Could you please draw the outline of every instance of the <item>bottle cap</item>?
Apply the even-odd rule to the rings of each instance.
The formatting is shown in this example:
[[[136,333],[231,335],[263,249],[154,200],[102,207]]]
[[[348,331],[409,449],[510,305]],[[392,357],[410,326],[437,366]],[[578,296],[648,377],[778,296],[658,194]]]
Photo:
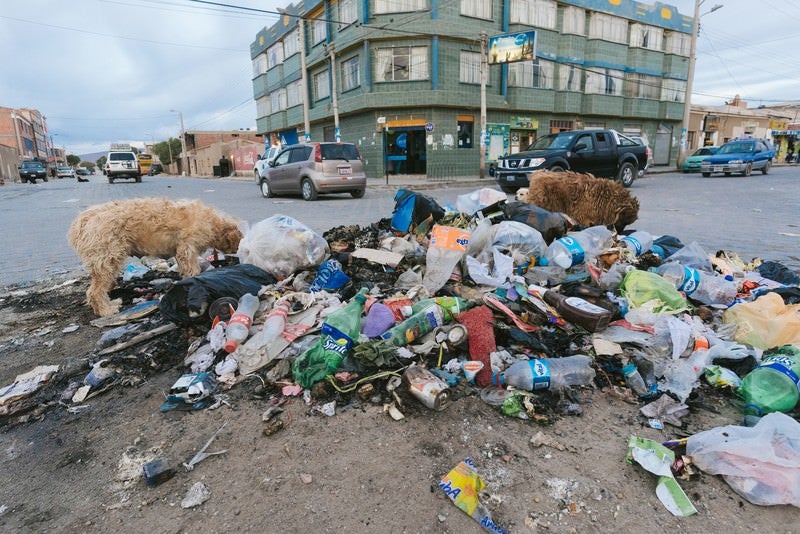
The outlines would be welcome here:
[[[624,366],[623,365],[622,372],[625,377],[626,377],[632,374],[637,370],[635,364],[633,363],[629,363]]]
[[[546,257],[540,257],[538,261],[538,265],[542,266],[546,266],[550,263],[549,262]]]
[[[237,341],[233,340],[227,340],[224,346],[224,349],[227,353],[231,353],[235,352],[238,347],[239,343]]]

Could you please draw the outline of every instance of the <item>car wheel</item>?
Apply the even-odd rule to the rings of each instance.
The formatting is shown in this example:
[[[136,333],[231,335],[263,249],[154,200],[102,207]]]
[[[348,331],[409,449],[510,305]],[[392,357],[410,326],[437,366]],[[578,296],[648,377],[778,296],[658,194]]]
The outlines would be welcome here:
[[[261,179],[260,186],[262,197],[267,198],[272,198],[274,195],[269,184],[268,180],[265,178]]]
[[[48,178],[45,176],[43,179],[44,182],[48,182]]]
[[[727,177],[731,176],[731,173],[730,172],[726,172],[723,174]]]
[[[765,166],[761,169],[763,175],[767,175],[769,173],[771,166],[771,162],[768,161]]]
[[[555,172],[564,172],[565,170],[565,168],[559,165],[554,165],[548,170]]]
[[[748,163],[745,168],[743,172],[743,176],[750,176],[752,172],[752,163]]]
[[[302,180],[301,186],[302,196],[304,200],[308,201],[312,201],[317,200],[318,195],[313,183],[310,179],[306,178]]]
[[[358,199],[363,197],[365,193],[365,189],[361,189],[359,190],[354,190],[350,192],[350,193],[352,197]]]
[[[110,176],[108,176],[108,182],[109,184],[113,184],[114,179]]]
[[[142,177],[137,175],[135,179],[136,183],[141,183],[142,181]]]
[[[702,172],[702,176],[705,177],[710,177],[711,175],[711,173],[709,172]]]
[[[630,162],[626,162],[621,165],[618,174],[618,179],[623,186],[627,188],[631,187],[635,179],[635,175],[636,175],[634,167]]]

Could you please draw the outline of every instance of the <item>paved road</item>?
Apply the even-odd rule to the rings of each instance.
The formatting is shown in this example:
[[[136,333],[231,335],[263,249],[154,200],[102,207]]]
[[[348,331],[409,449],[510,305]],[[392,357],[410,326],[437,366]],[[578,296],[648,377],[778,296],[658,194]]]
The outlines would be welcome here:
[[[292,216],[320,232],[340,224],[367,224],[392,214],[395,186],[386,187],[381,180],[369,187],[364,198],[356,200],[344,195],[327,197],[311,204],[298,198],[263,199],[255,185],[249,180],[164,177],[145,177],[143,183],[121,182],[109,185],[103,176],[92,176],[89,183],[78,183],[73,180],[56,180],[35,184],[10,184],[0,187],[0,232],[3,246],[0,258],[0,287],[73,274],[80,269],[79,261],[66,241],[66,231],[73,218],[86,207],[109,200],[145,196],[200,199],[252,224],[277,212]],[[656,234],[671,234],[687,243],[696,240],[710,252],[720,249],[737,251],[746,261],[755,256],[781,261],[800,272],[800,168],[778,167],[767,176],[703,178],[697,175],[663,174],[649,176],[636,182],[630,191],[641,200],[640,217],[635,227]],[[444,204],[454,204],[458,195],[476,189],[474,183],[445,185],[424,191]],[[488,179],[486,186],[495,186]]]

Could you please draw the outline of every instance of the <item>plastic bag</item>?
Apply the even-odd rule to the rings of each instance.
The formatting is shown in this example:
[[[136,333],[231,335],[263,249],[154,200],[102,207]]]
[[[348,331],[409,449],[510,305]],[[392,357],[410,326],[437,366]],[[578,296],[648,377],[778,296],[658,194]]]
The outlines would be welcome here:
[[[187,325],[198,318],[203,317],[210,303],[221,297],[232,297],[238,300],[243,295],[248,293],[257,295],[263,285],[275,284],[276,280],[274,276],[254,265],[243,264],[210,270],[193,277],[176,282],[170,290],[162,297],[159,306],[162,315],[167,319],[181,325]]]
[[[456,209],[462,213],[466,213],[471,215],[480,210],[501,201],[506,201],[508,196],[504,193],[490,188],[482,188],[469,193],[458,196],[456,202]]]
[[[470,278],[476,283],[480,285],[486,285],[494,287],[500,286],[513,275],[513,260],[511,256],[504,255],[498,248],[492,247],[492,265],[491,272],[489,263],[482,263],[477,259],[471,256],[467,256],[466,261]]]
[[[539,231],[547,244],[558,238],[563,237],[574,224],[565,214],[557,212],[552,212],[531,204],[519,202],[511,202],[504,205],[502,209],[508,219],[525,224]]]
[[[522,223],[513,221],[503,221],[493,226],[492,231],[493,235],[492,246],[498,248],[505,253],[510,255],[514,259],[515,263],[526,263],[533,257],[539,258],[543,255],[547,246],[542,235],[539,231],[532,227]]]
[[[395,207],[391,221],[391,228],[404,234],[416,229],[421,233],[426,233],[430,227],[444,216],[445,211],[432,197],[413,191],[400,188],[395,195]]]
[[[783,413],[775,412],[763,417],[754,427],[730,426],[718,427],[689,437],[686,446],[687,455],[692,458],[692,463],[700,469],[711,474],[721,474],[735,492],[756,505],[771,505],[790,504],[800,508],[800,423]]]
[[[632,309],[655,300],[655,304],[652,309],[656,313],[673,313],[685,310],[687,306],[686,299],[669,281],[655,273],[638,270],[634,270],[627,273],[620,287],[621,294],[626,297]]]
[[[672,262],[677,262],[684,266],[707,272],[714,272],[708,253],[696,242],[692,242],[677,251],[665,259],[665,263]]]
[[[725,311],[723,315],[723,323],[735,323],[737,327],[734,339],[739,342],[747,344],[760,349],[766,349],[787,344],[800,344],[800,304],[786,305],[777,293],[767,293],[750,302],[737,304]]]
[[[330,254],[327,241],[302,223],[286,215],[275,215],[257,223],[246,233],[240,242],[237,254],[241,263],[252,264],[279,278],[284,278],[297,271],[319,265]]]

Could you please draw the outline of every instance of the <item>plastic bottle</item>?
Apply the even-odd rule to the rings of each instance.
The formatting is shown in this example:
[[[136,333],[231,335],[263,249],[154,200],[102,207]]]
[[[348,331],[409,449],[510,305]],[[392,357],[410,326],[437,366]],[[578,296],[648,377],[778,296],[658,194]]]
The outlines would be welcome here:
[[[253,317],[259,306],[259,298],[253,295],[248,293],[240,298],[236,310],[228,322],[226,329],[226,341],[224,347],[226,352],[231,353],[235,351],[241,342],[246,340],[249,335],[249,331]]]
[[[746,414],[760,416],[774,411],[787,412],[792,410],[798,402],[800,382],[800,349],[790,346],[785,346],[778,349],[772,354],[764,358],[758,367],[745,376],[739,391],[746,404],[745,409]]]
[[[650,392],[643,378],[635,364],[633,362],[629,362],[621,369],[626,383],[633,393],[640,397],[647,396]]]
[[[409,344],[415,340],[432,331],[437,327],[442,325],[445,321],[442,309],[438,304],[432,302],[409,317],[399,324],[391,328],[381,335],[381,339],[387,341],[395,346],[404,346]]]
[[[674,262],[664,264],[657,269],[658,274],[670,281],[677,289],[684,292],[686,296],[701,303],[713,306],[729,306],[736,297],[737,293],[736,283],[724,277],[703,272]]]
[[[454,269],[465,253],[471,235],[468,231],[448,226],[434,225],[432,230],[430,244],[426,256],[426,269],[422,284],[430,293],[434,293],[443,287],[450,278]]]
[[[362,288],[347,305],[331,313],[324,321],[321,330],[321,336],[316,344],[309,348],[294,361],[292,367],[293,376],[304,388],[308,388],[326,376],[336,371],[358,337],[361,330],[361,317],[366,299],[367,288]]]
[[[439,305],[442,309],[447,319],[451,320],[458,316],[461,313],[469,308],[469,305],[467,301],[459,297],[446,296],[444,297],[438,297],[427,299],[423,299],[415,303],[411,307],[411,315],[434,303]]]
[[[644,231],[635,231],[629,235],[621,237],[619,241],[621,246],[630,250],[637,256],[638,256],[650,250],[653,243],[653,239],[652,235]]]
[[[522,360],[514,363],[498,375],[495,375],[494,380],[502,385],[509,385],[529,391],[533,391],[542,389],[557,390],[570,386],[591,384],[595,376],[595,370],[591,367],[592,358],[585,355],[574,355],[560,358]]]
[[[612,232],[604,226],[594,226],[565,236],[552,242],[545,252],[544,256],[540,261],[540,265],[556,265],[566,269],[583,263],[610,246],[612,239]]]
[[[569,297],[556,292],[553,290],[531,284],[527,290],[537,292],[542,299],[556,309],[561,316],[568,321],[578,325],[590,332],[594,332],[606,328],[614,314],[609,310],[596,305],[582,298],[573,296]]]
[[[282,333],[286,324],[286,320],[290,307],[288,301],[284,300],[278,300],[268,315],[261,330],[257,331],[242,347],[245,348],[255,350],[271,345]]]

